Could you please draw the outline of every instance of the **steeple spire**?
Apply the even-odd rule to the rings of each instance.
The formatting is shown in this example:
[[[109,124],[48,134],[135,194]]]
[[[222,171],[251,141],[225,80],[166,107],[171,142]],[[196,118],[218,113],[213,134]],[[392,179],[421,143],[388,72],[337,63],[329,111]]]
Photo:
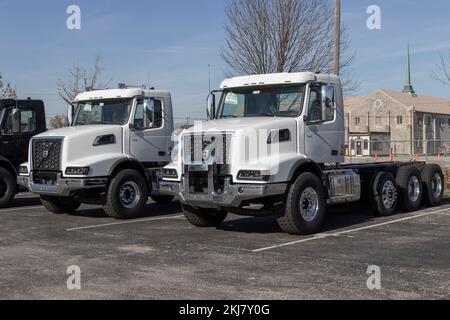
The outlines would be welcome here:
[[[406,83],[403,90],[404,93],[407,93],[414,97],[417,97],[417,95],[414,90],[411,81],[411,72],[410,53],[410,48],[408,43],[407,54],[407,68]]]

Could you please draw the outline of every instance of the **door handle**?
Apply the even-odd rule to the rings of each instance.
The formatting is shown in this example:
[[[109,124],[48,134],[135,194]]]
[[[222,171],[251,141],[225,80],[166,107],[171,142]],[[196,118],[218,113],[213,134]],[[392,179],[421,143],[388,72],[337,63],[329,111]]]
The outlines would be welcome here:
[[[307,138],[312,138],[314,136],[312,135],[307,134]]]

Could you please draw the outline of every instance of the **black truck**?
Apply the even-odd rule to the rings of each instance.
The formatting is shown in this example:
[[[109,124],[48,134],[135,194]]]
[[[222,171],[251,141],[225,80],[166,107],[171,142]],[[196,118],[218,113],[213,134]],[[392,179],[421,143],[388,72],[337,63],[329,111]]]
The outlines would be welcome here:
[[[20,164],[26,162],[28,158],[29,141],[31,137],[46,130],[46,121],[44,103],[40,100],[33,100],[29,98],[25,100],[5,99],[0,99],[0,207],[4,207],[11,203],[18,191],[16,179]]]

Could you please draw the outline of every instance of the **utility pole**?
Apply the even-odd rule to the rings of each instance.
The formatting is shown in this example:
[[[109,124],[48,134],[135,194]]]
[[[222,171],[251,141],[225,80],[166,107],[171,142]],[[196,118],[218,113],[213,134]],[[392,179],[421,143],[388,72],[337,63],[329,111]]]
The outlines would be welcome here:
[[[335,0],[335,31],[334,52],[334,73],[339,76],[340,72],[340,48],[341,26],[340,17],[341,15],[340,0]]]
[[[212,92],[211,91],[211,66],[212,65],[208,64],[208,86],[209,90],[208,93]]]

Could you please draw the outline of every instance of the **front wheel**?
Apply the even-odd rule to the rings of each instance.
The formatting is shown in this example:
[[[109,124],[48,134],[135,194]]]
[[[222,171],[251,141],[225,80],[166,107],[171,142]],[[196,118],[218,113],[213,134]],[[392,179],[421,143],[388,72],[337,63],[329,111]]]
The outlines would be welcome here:
[[[9,205],[13,200],[16,194],[17,186],[15,177],[12,175],[10,171],[4,168],[0,168],[0,207],[3,207]]]
[[[106,203],[104,206],[104,211],[110,216],[119,219],[128,219],[136,217],[142,213],[148,199],[148,190],[146,180],[136,171],[131,169],[127,169],[120,172],[112,179],[107,192]]]
[[[325,214],[325,196],[324,189],[321,182],[317,176],[311,173],[302,173],[290,187],[286,202],[286,206],[284,215],[278,218],[277,221],[281,229],[289,234],[302,235],[312,234],[318,232],[322,225]]]
[[[56,214],[60,214],[73,213],[81,206],[80,202],[71,197],[67,197],[45,196],[40,196],[40,200],[43,206],[49,211]]]
[[[218,227],[225,219],[227,215],[227,212],[213,209],[209,209],[201,208],[196,209],[186,205],[182,205],[182,209],[185,216],[188,221],[193,225],[199,227]]]

